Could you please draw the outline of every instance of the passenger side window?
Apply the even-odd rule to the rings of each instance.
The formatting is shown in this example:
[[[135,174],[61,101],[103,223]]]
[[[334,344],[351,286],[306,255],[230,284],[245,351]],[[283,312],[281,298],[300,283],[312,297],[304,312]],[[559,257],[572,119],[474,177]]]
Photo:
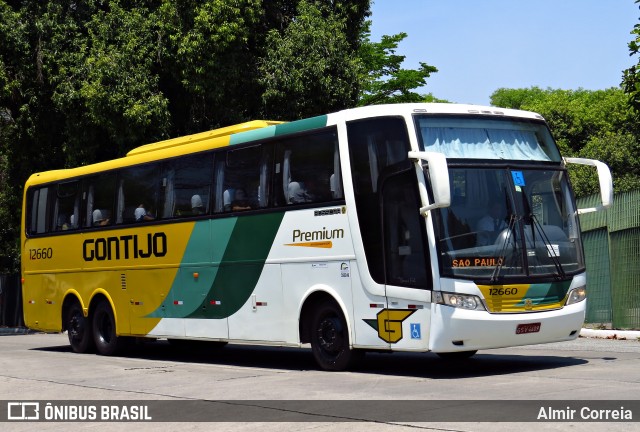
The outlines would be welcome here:
[[[275,169],[276,177],[276,205],[286,205],[327,202],[343,198],[342,186],[338,146],[337,134],[334,130],[297,137],[285,140],[277,144]]]
[[[47,218],[48,208],[48,199],[49,187],[42,187],[35,189],[30,189],[30,194],[28,214],[28,230],[30,234],[42,234],[47,232],[49,228],[48,223],[49,219]]]
[[[267,207],[269,190],[269,155],[267,150],[260,145],[237,149],[229,150],[216,158],[215,183],[216,187],[215,196],[215,212],[237,212]]]
[[[118,186],[118,202],[116,223],[120,224],[124,223],[145,222],[155,220],[158,216],[160,183],[159,164],[149,164],[125,169],[121,171]]]
[[[56,188],[56,193],[52,215],[52,231],[62,231],[78,229],[80,220],[80,193],[79,182],[74,181],[65,183],[58,184]]]
[[[173,160],[165,164],[165,168],[162,183],[164,190],[164,206],[161,218],[186,217],[208,214],[210,209],[210,200],[213,175],[213,158],[211,154],[199,154]]]
[[[116,187],[116,177],[115,173],[103,173],[99,175],[91,177],[86,180],[84,196],[86,201],[85,227],[99,226],[107,226],[113,224],[114,206]]]

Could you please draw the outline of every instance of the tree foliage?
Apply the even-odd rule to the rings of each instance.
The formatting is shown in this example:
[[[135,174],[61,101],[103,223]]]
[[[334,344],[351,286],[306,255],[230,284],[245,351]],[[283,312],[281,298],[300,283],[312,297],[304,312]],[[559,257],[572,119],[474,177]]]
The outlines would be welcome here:
[[[87,164],[124,155],[131,148],[150,142],[260,118],[291,120],[356,106],[361,88],[370,86],[367,68],[410,76],[412,72],[400,69],[400,57],[385,57],[377,65],[362,57],[361,46],[375,46],[367,36],[370,0],[81,0],[72,2],[60,0],[30,1],[0,0],[0,243],[1,271],[17,264],[22,186],[30,173]],[[427,74],[422,79],[399,79],[385,88],[386,95],[394,95],[394,84],[402,95],[411,91],[411,85],[423,85]],[[394,42],[383,42],[382,53],[403,38],[391,37]]]
[[[613,174],[615,192],[623,192],[640,187],[640,162],[639,131],[633,112],[629,110],[626,96],[622,89],[616,88],[594,91],[582,90],[543,90],[536,87],[526,89],[497,89],[491,97],[492,105],[510,108],[529,110],[540,113],[548,123],[563,155],[598,159],[608,164]],[[570,174],[576,193],[581,197],[598,191],[597,177],[593,169],[570,165]]]
[[[426,79],[433,73],[437,72],[436,68],[421,61],[419,69],[407,69],[401,68],[406,56],[396,54],[399,43],[406,38],[407,34],[403,32],[392,36],[387,35],[383,36],[380,42],[371,42],[370,37],[370,22],[367,22],[363,30],[362,39],[359,54],[362,65],[360,77],[360,92],[358,105],[363,106],[384,103],[423,102],[427,96],[416,93],[412,90],[426,85]]]
[[[277,118],[294,119],[354,106],[357,98],[359,64],[356,53],[348,39],[346,19],[333,11],[329,6],[303,0],[298,4],[297,17],[283,32],[273,28],[268,34],[266,40],[266,54],[259,64],[260,83],[266,88],[262,96],[266,110]],[[320,97],[309,97],[312,95],[323,95]]]
[[[640,116],[640,31],[640,23],[634,25],[634,27],[630,33],[635,36],[635,39],[629,42],[628,45],[630,56],[637,58],[637,63],[629,68],[623,71],[622,84],[624,91],[628,96],[628,102],[633,111],[636,116]],[[640,0],[634,1],[639,4]]]

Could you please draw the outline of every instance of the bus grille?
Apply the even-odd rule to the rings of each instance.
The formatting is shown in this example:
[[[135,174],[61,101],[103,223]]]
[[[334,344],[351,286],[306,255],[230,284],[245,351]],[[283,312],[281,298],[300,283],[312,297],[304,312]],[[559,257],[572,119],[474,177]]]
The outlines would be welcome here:
[[[563,308],[571,281],[540,284],[487,285],[477,285],[483,295],[485,303],[489,312],[494,313],[511,313],[534,312]]]

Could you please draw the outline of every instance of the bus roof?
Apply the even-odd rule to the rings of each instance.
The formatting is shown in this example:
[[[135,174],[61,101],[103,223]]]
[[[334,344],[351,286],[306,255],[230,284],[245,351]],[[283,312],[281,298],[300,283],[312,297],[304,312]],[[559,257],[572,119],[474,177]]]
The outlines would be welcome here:
[[[402,104],[374,105],[347,109],[333,113],[289,122],[262,120],[256,120],[212,130],[140,146],[128,152],[125,157],[74,168],[53,170],[33,174],[27,181],[27,186],[34,183],[45,183],[66,178],[91,174],[97,172],[188,153],[192,153],[218,147],[246,143],[275,136],[290,134],[323,127],[336,121],[349,121],[363,118],[390,115],[426,114],[479,115],[490,117],[508,117],[544,120],[542,116],[534,112],[476,105],[445,103],[404,103]]]
[[[140,146],[128,152],[125,156],[132,156],[141,154],[170,148],[187,144],[191,144],[209,139],[221,137],[262,128],[283,123],[278,121],[256,120],[208,131],[153,143]]]
[[[445,103],[404,103],[402,104],[374,105],[354,108],[345,110],[338,113],[343,115],[344,120],[348,121],[352,119],[379,116],[383,115],[416,114],[435,114],[468,115],[474,116],[478,115],[498,117],[508,117],[539,120],[545,120],[539,113],[528,111],[487,106],[467,104]]]

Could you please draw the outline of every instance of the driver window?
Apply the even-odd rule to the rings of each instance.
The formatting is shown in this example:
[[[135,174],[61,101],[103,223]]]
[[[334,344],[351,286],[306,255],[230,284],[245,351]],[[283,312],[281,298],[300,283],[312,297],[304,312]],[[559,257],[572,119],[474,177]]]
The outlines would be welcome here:
[[[426,234],[424,228],[424,221],[418,210],[420,206],[415,177],[408,171],[389,178],[384,182],[383,199],[383,216],[386,284],[426,289],[430,289],[431,285],[427,270],[428,264],[425,246],[426,240]]]

